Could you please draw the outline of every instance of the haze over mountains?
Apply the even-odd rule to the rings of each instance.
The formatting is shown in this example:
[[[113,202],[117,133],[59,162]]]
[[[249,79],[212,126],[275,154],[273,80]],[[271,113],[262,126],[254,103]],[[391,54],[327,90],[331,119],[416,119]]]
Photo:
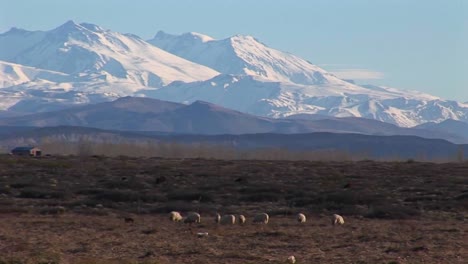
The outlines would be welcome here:
[[[277,118],[301,114],[309,114],[336,117],[362,117],[386,122],[405,127],[415,126],[428,122],[439,122],[449,119],[468,122],[468,104],[443,99],[419,92],[398,90],[393,88],[354,84],[341,79],[297,56],[270,48],[253,37],[239,35],[219,40],[197,33],[187,33],[179,36],[158,32],[153,39],[146,41],[134,35],[113,32],[92,24],[69,21],[57,28],[47,31],[30,31],[14,28],[0,35],[0,110],[6,110],[0,116],[58,110],[76,105],[111,101],[124,96],[143,96],[187,104],[201,100],[252,115]]]
[[[286,119],[278,119],[254,116],[201,101],[196,101],[188,105],[147,98],[124,97],[114,101],[74,107],[52,112],[46,112],[0,119],[0,126],[42,127],[73,126],[90,127],[109,130],[149,132],[154,133],[209,135],[231,134],[235,135],[246,134],[265,133],[292,134],[318,132],[351,133],[386,136],[395,135],[408,135],[426,138],[440,138],[456,143],[468,143],[468,135],[463,132],[465,128],[464,123],[457,121],[451,121],[452,126],[460,126],[448,132],[437,124],[427,128],[405,128],[375,120],[351,117],[343,118],[327,118],[308,115],[298,115],[290,116]]]

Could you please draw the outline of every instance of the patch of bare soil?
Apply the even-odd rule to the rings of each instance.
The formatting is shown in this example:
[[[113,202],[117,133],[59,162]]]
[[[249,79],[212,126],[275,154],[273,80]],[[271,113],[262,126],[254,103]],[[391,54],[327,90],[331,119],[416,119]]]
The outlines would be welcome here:
[[[465,263],[468,258],[467,217],[468,163],[372,162],[234,161],[191,159],[186,160],[116,157],[49,157],[37,159],[1,156],[0,164],[0,263],[267,263],[285,263],[288,256],[294,255],[299,263]],[[169,222],[168,213],[173,210],[182,212],[197,211],[202,215],[202,223],[192,225]],[[245,225],[222,226],[214,223],[215,212],[223,214],[243,214],[248,217]],[[252,217],[259,212],[267,212],[271,217],[269,225],[252,224]],[[344,226],[332,226],[329,218],[334,212],[345,217]],[[300,225],[295,218],[297,212],[306,213],[308,221]],[[197,237],[198,232],[208,232],[208,237]]]

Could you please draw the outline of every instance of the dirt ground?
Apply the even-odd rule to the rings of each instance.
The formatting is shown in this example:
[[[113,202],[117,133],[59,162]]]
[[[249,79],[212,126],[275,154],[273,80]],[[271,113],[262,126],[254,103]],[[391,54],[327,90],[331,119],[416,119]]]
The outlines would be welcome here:
[[[391,220],[376,220],[347,218],[344,226],[331,226],[328,218],[310,215],[307,223],[297,223],[293,217],[273,217],[268,225],[256,225],[248,221],[245,225],[221,226],[214,224],[213,217],[204,217],[201,224],[190,227],[186,224],[170,222],[166,216],[136,216],[133,223],[125,223],[123,219],[117,216],[85,216],[69,214],[59,216],[3,215],[1,219],[0,232],[0,251],[4,260],[15,260],[33,263],[128,263],[142,262],[147,263],[285,263],[287,256],[294,255],[299,263],[465,263],[468,258],[468,247],[466,233],[467,225],[457,221]],[[209,232],[207,237],[197,238],[197,232]]]
[[[65,157],[36,159],[0,157],[0,263],[234,263],[286,263],[287,256],[294,255],[299,263],[468,263],[467,208],[468,164],[445,164],[406,162],[328,162],[177,160],[116,158],[96,157],[83,160],[76,157]],[[170,210],[201,212],[202,223],[191,225],[171,222],[167,216]],[[247,215],[247,223],[243,225],[222,226],[214,223],[215,212]],[[269,225],[252,224],[253,214],[266,211],[271,216]],[[332,227],[329,219],[334,212],[345,216],[345,225]],[[307,223],[299,223],[294,219],[297,212],[306,213]],[[208,237],[197,237],[198,232],[208,232]],[[132,218],[134,222],[126,222],[124,218]]]

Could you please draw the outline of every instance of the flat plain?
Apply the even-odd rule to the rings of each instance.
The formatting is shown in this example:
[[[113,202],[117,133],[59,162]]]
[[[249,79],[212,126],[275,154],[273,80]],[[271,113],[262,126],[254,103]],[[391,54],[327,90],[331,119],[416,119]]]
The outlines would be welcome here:
[[[59,156],[37,158],[5,156],[0,156],[0,263],[239,263],[286,263],[287,256],[294,255],[299,263],[465,263],[468,258],[467,220],[468,214],[468,163],[423,163],[410,160],[403,162],[377,162],[368,160],[355,162],[180,159],[116,157],[93,156],[89,157]],[[185,214],[190,211],[198,211],[202,217],[201,223],[192,225],[169,222],[168,214],[172,209]],[[243,225],[221,226],[214,223],[215,212],[223,214],[245,214],[248,221]],[[252,217],[261,211],[270,214],[270,223],[266,225],[252,224]],[[335,212],[346,218],[343,226],[331,226],[330,217]],[[294,216],[299,212],[305,213],[308,219],[306,223],[298,223]],[[207,232],[208,236],[198,238],[198,232]]]

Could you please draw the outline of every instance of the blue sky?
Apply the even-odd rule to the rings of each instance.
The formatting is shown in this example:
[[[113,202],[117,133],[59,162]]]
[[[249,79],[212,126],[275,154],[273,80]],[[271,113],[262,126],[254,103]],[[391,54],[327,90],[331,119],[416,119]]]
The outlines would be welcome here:
[[[183,0],[149,1],[91,0],[70,1],[66,0],[0,0],[0,32],[4,32],[13,26],[31,30],[49,30],[71,19],[77,22],[90,22],[115,31],[136,34],[146,39],[151,38],[159,29],[169,33],[198,32],[217,38],[223,38],[237,34],[251,34],[269,46],[301,56],[313,63],[342,77],[358,79],[358,83],[374,83],[404,89],[418,90],[449,99],[468,102],[468,0],[380,0]]]

